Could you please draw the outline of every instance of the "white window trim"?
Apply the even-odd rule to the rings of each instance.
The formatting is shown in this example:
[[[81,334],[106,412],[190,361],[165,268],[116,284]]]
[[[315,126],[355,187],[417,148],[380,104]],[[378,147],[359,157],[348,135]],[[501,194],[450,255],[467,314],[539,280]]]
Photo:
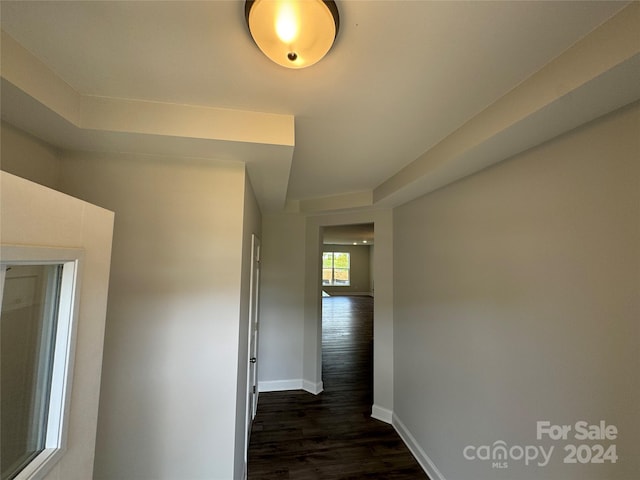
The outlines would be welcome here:
[[[0,248],[0,306],[4,289],[6,265],[55,264],[63,264],[54,356],[45,449],[39,454],[16,476],[14,480],[41,480],[63,456],[66,449],[75,352],[76,335],[79,303],[79,289],[84,253],[82,249],[56,248],[2,244]]]

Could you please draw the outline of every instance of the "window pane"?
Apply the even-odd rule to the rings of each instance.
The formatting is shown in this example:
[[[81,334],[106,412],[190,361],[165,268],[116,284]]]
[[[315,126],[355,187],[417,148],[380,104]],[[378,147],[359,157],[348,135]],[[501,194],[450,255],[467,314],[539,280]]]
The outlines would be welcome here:
[[[1,434],[0,467],[2,480],[11,478],[26,466],[45,446],[45,441],[58,306],[62,265],[13,265],[7,267],[3,292],[1,313],[0,376],[1,386],[0,424]]]
[[[347,269],[339,269],[337,267],[334,271],[334,276],[335,284],[338,285],[349,285],[349,270]]]
[[[332,270],[333,269],[329,268],[327,269],[323,269],[322,274],[323,285],[331,285],[332,283]]]
[[[331,252],[324,252],[323,255],[323,268],[332,268],[333,264],[333,253]]]
[[[336,252],[335,254],[334,252],[334,267],[337,268],[349,268],[349,253]]]

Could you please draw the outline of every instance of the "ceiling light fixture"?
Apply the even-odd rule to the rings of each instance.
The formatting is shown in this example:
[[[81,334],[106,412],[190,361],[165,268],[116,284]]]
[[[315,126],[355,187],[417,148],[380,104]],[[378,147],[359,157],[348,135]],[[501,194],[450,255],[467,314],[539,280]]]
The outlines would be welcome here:
[[[245,0],[245,16],[252,38],[263,53],[274,62],[282,66],[296,69],[310,66],[322,59],[331,48],[337,35],[339,27],[339,16],[336,4],[331,0]]]

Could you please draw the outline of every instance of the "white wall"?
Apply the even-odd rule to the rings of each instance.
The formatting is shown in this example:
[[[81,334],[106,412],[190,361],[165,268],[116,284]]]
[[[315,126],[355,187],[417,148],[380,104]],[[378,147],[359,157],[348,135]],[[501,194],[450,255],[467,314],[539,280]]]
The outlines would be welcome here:
[[[245,172],[243,164],[174,159],[149,156],[75,153],[63,155],[61,188],[68,192],[114,210],[116,216],[95,469],[95,479],[187,479],[228,480],[234,477],[236,423],[241,273],[243,238],[243,209],[245,201]]]
[[[262,239],[263,255],[262,259],[258,369],[259,387],[261,391],[302,388],[303,376],[302,368],[303,362],[305,254],[305,219],[303,215],[287,214],[268,214],[263,216]]]
[[[396,209],[394,217],[395,308],[394,313],[395,391],[394,412],[396,425],[411,435],[447,480],[633,479],[640,470],[639,392],[640,242],[640,107],[635,104],[473,176]],[[599,465],[563,464],[566,443],[586,443],[575,440],[553,442],[536,438],[536,422],[542,420],[571,425],[580,420],[596,423],[603,419],[621,431],[618,440],[588,443],[617,444],[619,463]],[[466,445],[491,445],[500,439],[512,445],[538,445],[557,448],[548,467],[524,466],[511,460],[507,469],[493,469],[490,462],[464,460],[463,450]]]
[[[5,171],[17,176],[28,179],[34,182],[54,189],[58,188],[60,177],[60,163],[57,151],[47,144],[3,121],[0,127],[0,168]]]
[[[84,258],[81,275],[75,357],[67,446],[67,451],[53,469],[45,476],[45,480],[86,480],[92,478],[101,370],[113,223],[113,213],[1,171],[0,176],[0,230],[2,243],[53,247],[84,248]],[[3,138],[3,157],[6,152]]]

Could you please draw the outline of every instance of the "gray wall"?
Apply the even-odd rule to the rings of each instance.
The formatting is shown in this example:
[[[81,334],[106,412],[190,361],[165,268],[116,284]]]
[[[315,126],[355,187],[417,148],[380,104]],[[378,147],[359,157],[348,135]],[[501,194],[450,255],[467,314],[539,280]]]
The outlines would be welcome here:
[[[640,107],[636,104],[473,176],[396,209],[394,217],[394,260],[395,422],[409,434],[447,480],[636,479],[639,466],[639,362],[640,154],[639,141]],[[617,444],[619,460],[615,465],[563,465],[566,443],[584,443],[572,439],[555,442],[536,439],[536,421],[573,425],[581,419],[595,424],[602,420],[619,428],[618,440],[586,443]],[[463,450],[466,445],[491,445],[500,439],[512,445],[556,445],[549,467],[522,466],[522,462],[510,461],[508,469],[492,469],[490,462],[464,460]]]
[[[366,294],[371,293],[370,256],[370,246],[362,245],[337,245],[323,244],[323,252],[350,252],[350,285],[337,287],[323,285],[322,289],[331,295]]]

